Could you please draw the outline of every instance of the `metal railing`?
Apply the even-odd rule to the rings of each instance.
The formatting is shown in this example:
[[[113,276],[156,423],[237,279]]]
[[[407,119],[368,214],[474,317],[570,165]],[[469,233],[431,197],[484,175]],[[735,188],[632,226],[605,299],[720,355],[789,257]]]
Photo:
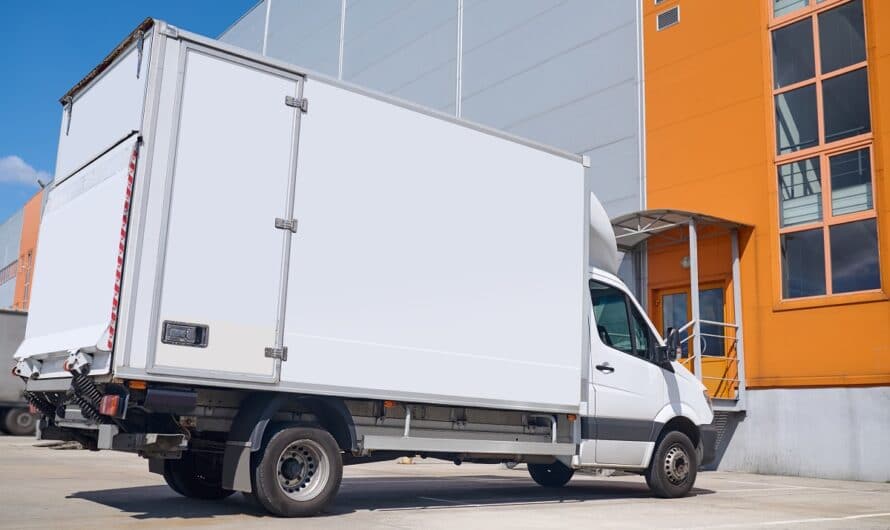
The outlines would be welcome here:
[[[738,354],[739,326],[735,324],[730,323],[699,319],[697,327],[694,320],[687,323],[677,330],[681,335],[686,334],[680,341],[685,354],[679,361],[697,377],[707,387],[712,398],[736,400],[740,398],[742,383],[738,366],[740,359]],[[722,351],[723,355],[707,355],[708,338],[719,340],[723,342],[724,347]],[[701,330],[702,325],[721,328],[724,333],[713,333],[699,331],[698,336],[694,335],[696,329]],[[695,340],[700,340],[700,362],[696,363],[696,355],[691,347]],[[700,367],[700,373],[697,373],[696,367]]]

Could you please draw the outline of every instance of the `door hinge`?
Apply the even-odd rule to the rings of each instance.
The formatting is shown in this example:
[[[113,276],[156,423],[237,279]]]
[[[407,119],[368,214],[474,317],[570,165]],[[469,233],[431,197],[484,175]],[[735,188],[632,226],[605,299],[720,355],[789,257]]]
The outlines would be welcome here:
[[[285,104],[288,106],[300,109],[302,113],[308,113],[308,99],[304,98],[299,98],[291,96],[285,96]]]
[[[279,359],[283,361],[287,361],[287,347],[266,347],[265,350],[265,356],[268,358]]]
[[[291,219],[275,218],[275,229],[287,230],[296,233],[298,228],[298,219]]]

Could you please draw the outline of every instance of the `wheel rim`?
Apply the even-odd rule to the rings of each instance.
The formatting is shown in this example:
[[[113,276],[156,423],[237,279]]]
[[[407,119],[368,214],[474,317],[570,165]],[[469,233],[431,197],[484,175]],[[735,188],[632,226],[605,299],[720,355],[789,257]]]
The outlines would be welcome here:
[[[22,429],[28,429],[33,425],[34,421],[33,417],[27,413],[20,413],[15,417],[15,422],[18,427]]]
[[[306,439],[292,442],[279,456],[276,468],[279,488],[289,497],[297,501],[308,501],[319,495],[328,481],[331,469],[331,465],[327,455],[320,444],[312,440]]]
[[[666,454],[664,462],[664,466],[665,474],[669,482],[677,486],[687,480],[690,470],[690,460],[688,455],[682,446],[678,445],[674,445],[669,448]]]

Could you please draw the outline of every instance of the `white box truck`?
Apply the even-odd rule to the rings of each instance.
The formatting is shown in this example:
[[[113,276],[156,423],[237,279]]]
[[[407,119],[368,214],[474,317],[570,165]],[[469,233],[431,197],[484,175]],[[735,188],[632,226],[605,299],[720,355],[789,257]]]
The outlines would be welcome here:
[[[292,517],[319,513],[336,496],[344,465],[414,455],[473,462],[526,462],[533,480],[547,487],[563,486],[579,468],[614,468],[644,474],[655,495],[681,497],[692,488],[698,466],[713,454],[712,410],[704,387],[680,365],[623,283],[616,277],[617,249],[607,216],[592,193],[582,158],[336,81],[148,19],[65,96],[57,165],[40,231],[30,319],[14,372],[27,381],[28,398],[43,414],[38,428],[43,439],[77,440],[88,448],[136,452],[176,491],[188,497],[222,498],[237,490],[253,496],[271,513]]]

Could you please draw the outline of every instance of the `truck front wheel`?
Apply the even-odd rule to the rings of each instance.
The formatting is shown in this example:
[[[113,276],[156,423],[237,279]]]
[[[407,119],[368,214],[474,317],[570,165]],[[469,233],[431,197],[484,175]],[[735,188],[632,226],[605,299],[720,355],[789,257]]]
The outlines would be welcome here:
[[[574,469],[571,468],[558,461],[548,464],[536,464],[530,463],[527,465],[529,473],[535,482],[544,487],[558,488],[567,484],[574,474]]]
[[[264,508],[274,515],[288,517],[299,517],[315,515],[323,510],[334,498],[339,488],[343,469],[340,449],[333,437],[325,430],[307,427],[292,427],[281,429],[272,435],[266,444],[254,466],[254,491],[257,499]]]
[[[26,408],[13,408],[4,411],[2,425],[4,431],[12,435],[22,436],[34,434],[36,425],[35,416],[30,413]]]
[[[211,500],[226,498],[235,492],[222,488],[220,471],[221,467],[220,459],[210,454],[204,455],[186,451],[179,460],[165,460],[163,476],[169,487],[181,495],[191,498]]]
[[[646,481],[651,490],[657,497],[670,498],[682,497],[688,494],[695,482],[697,473],[697,459],[695,449],[689,438],[684,433],[677,431],[672,431],[662,435],[656,446],[655,452],[645,475]]]

